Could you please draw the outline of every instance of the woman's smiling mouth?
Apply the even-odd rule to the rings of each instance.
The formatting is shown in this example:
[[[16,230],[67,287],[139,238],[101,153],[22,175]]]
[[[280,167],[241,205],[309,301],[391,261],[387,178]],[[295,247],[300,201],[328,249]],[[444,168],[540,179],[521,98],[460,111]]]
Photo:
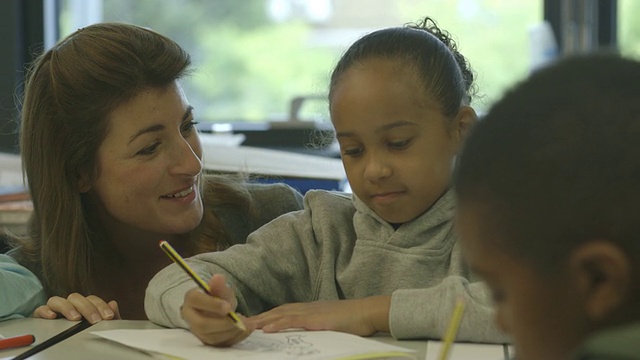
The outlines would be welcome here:
[[[176,193],[163,196],[163,197],[168,198],[181,198],[187,196],[193,192],[194,188],[195,187],[191,186],[190,187],[186,189]]]

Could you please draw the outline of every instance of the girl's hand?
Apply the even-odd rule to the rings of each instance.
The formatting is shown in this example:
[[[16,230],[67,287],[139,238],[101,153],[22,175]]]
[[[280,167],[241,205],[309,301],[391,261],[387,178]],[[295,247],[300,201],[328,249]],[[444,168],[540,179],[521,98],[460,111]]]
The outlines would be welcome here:
[[[207,294],[196,288],[187,292],[181,311],[182,317],[188,324],[192,333],[205,344],[214,346],[227,347],[239,342],[248,337],[255,328],[255,326],[246,322],[246,318],[239,316],[245,325],[247,329],[243,331],[237,328],[227,315],[237,307],[237,303],[234,290],[226,284],[225,276],[219,275],[215,275],[209,280],[209,285],[213,296]]]
[[[258,328],[262,328],[263,332],[276,332],[287,329],[300,328],[307,330],[330,330],[350,333],[361,336],[370,336],[377,332],[389,332],[388,320],[390,303],[390,296],[376,296],[360,299],[319,301],[304,303],[285,304],[248,319]]]
[[[58,296],[54,296],[48,299],[47,304],[39,307],[33,312],[33,317],[48,319],[56,319],[59,313],[69,320],[81,320],[83,317],[93,324],[105,320],[120,319],[119,309],[116,301],[114,300],[107,302],[96,296],[92,295],[86,296],[76,293],[72,293],[66,299]]]

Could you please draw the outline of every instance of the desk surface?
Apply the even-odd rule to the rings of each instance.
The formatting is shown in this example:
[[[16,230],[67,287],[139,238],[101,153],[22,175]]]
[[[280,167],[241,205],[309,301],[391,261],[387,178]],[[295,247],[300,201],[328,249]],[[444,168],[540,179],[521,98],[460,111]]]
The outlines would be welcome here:
[[[148,354],[95,336],[91,332],[96,331],[118,329],[156,329],[160,327],[148,321],[112,320],[114,321],[104,321],[92,326],[73,336],[29,358],[36,360],[56,360],[60,359],[69,360],[81,359],[102,360],[116,360],[120,359],[135,360],[148,360],[154,358]],[[77,323],[62,319],[54,320],[49,320],[30,318],[0,322],[0,334],[6,337],[28,334],[32,334],[36,337],[36,341],[32,346],[36,345],[58,333],[76,324]],[[375,340],[416,350],[416,359],[424,359],[426,354],[427,341],[397,341],[386,335],[370,337]],[[0,360],[7,360],[28,350],[29,346],[15,349],[0,350]]]
[[[67,359],[71,360],[80,359],[102,360],[113,359],[129,359],[133,360],[142,359],[151,359],[152,357],[144,353],[100,338],[90,333],[93,331],[119,329],[154,329],[160,327],[148,321],[135,321],[115,320],[113,321],[104,321],[90,327],[75,335],[36,354],[30,358],[35,360],[42,359]],[[34,346],[78,323],[63,319],[53,320],[27,318],[0,322],[0,334],[6,337],[28,334],[33,334],[36,339]],[[9,359],[26,351],[30,348],[28,347],[0,350],[0,360]]]

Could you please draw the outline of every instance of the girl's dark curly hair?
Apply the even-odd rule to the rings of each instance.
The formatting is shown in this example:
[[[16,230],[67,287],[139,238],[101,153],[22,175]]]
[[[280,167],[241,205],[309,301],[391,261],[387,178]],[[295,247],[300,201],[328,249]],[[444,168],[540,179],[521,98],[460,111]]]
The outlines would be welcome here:
[[[474,74],[467,60],[458,50],[457,46],[450,33],[440,28],[433,19],[427,17],[416,23],[409,23],[402,27],[395,27],[378,30],[364,36],[358,40],[346,51],[338,62],[331,76],[329,98],[331,102],[334,89],[343,74],[354,64],[363,62],[372,58],[386,58],[404,62],[409,66],[413,66],[417,72],[425,90],[439,104],[444,115],[452,118],[458,111],[462,105],[469,105],[475,93]]]

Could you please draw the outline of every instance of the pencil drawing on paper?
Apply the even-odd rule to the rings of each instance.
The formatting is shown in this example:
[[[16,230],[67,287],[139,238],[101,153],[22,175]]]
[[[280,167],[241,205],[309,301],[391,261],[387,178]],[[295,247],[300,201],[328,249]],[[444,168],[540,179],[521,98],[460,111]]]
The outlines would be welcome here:
[[[314,348],[314,344],[306,341],[305,340],[305,334],[294,334],[285,336],[287,341],[259,336],[255,336],[248,338],[234,347],[242,350],[246,350],[256,352],[277,352],[286,354],[292,357],[301,357],[308,356],[320,353],[319,349]]]

